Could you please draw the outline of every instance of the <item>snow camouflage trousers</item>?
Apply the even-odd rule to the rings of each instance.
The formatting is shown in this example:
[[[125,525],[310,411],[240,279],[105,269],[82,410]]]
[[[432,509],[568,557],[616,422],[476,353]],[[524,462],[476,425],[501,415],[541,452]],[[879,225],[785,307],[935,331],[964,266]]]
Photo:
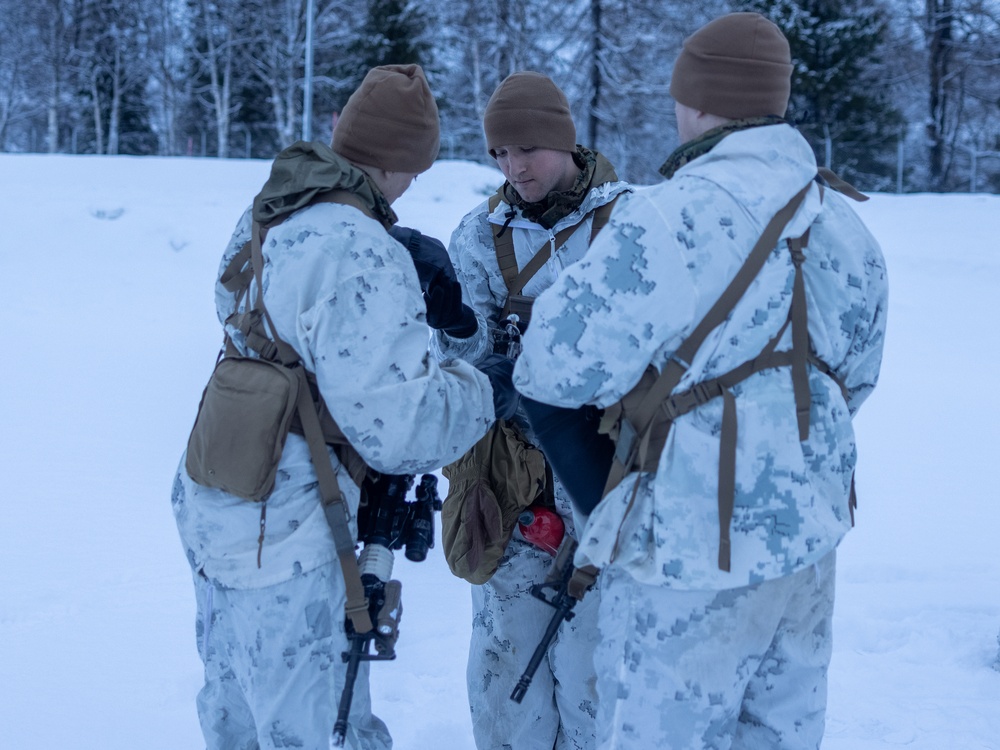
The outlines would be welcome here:
[[[472,587],[473,623],[467,681],[474,736],[477,750],[592,750],[595,746],[596,691],[593,653],[597,643],[598,591],[592,590],[574,607],[574,619],[563,623],[519,705],[509,697],[543,635],[554,610],[530,594],[531,584],[543,581],[553,560],[552,556],[517,538],[511,541],[495,575],[485,584]]]
[[[240,590],[220,586],[195,573],[198,616],[196,630],[199,652],[205,667],[205,683],[196,701],[207,750],[269,750],[279,748],[328,750],[347,669],[340,655],[349,648],[344,631],[344,588],[339,566],[334,562],[268,588]],[[383,722],[371,714],[367,663],[363,661],[355,686],[345,747],[355,750],[389,750],[393,743]]]
[[[601,577],[602,594],[599,617],[602,640],[595,654],[599,682],[598,747],[604,750],[817,750],[824,732],[828,670],[832,649],[831,625],[834,601],[835,551],[831,551],[816,564],[788,576],[740,588],[717,591],[677,590],[641,584],[619,568],[608,568]]]

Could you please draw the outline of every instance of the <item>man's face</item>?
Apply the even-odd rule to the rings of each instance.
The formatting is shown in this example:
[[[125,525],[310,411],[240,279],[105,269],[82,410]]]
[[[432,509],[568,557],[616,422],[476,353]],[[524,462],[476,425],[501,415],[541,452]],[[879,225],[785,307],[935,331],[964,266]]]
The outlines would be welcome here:
[[[379,185],[387,201],[391,204],[402,195],[403,195],[410,186],[417,175],[415,173],[393,172],[387,172],[382,184]]]
[[[531,203],[543,200],[550,192],[569,190],[573,185],[580,170],[576,165],[570,152],[520,145],[506,145],[495,150],[497,163],[506,178],[524,201]]]

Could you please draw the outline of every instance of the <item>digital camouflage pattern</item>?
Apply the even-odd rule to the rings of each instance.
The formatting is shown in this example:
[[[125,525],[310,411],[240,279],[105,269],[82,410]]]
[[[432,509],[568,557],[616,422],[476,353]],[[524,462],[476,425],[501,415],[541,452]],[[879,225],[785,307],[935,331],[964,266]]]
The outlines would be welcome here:
[[[604,750],[647,750],[652,747],[674,750],[817,750],[823,737],[835,585],[835,550],[815,564],[789,576],[735,589],[675,591],[658,585],[642,584],[615,565],[602,576],[601,641],[595,653],[599,683],[598,746]]]
[[[452,235],[448,251],[463,289],[463,299],[476,313],[480,324],[478,332],[468,339],[455,339],[440,331],[435,331],[433,341],[440,358],[457,357],[477,363],[490,353],[490,329],[496,329],[508,292],[497,261],[493,234],[505,225],[510,205],[502,201],[491,213],[486,200],[464,217]],[[562,270],[581,258],[589,246],[592,218],[587,215],[629,189],[628,183],[614,181],[592,187],[578,208],[564,217],[549,229],[527,219],[517,210],[506,231],[513,232],[515,254],[519,268],[523,268],[544,244],[554,242],[555,235],[564,228],[579,224],[578,228],[527,283],[522,293],[527,296],[536,296],[551,285]]]
[[[473,622],[467,680],[476,746],[482,750],[553,750],[588,750],[594,747],[596,732],[594,722],[596,694],[592,655],[597,636],[596,613],[600,595],[594,588],[576,608],[574,620],[563,624],[520,705],[510,700],[510,695],[540,639],[554,610],[530,595],[530,585],[543,581],[553,558],[522,540],[517,531],[491,581],[472,588]],[[508,222],[509,203],[502,202],[491,213],[486,200],[464,217],[450,239],[449,254],[463,288],[464,301],[476,312],[480,330],[469,339],[456,339],[436,330],[432,343],[441,358],[458,357],[476,363],[493,351],[490,330],[497,327],[508,292],[497,261],[493,234]],[[577,208],[547,229],[525,218],[518,208],[505,231],[513,232],[515,255],[520,269],[564,227],[580,225],[527,284],[522,293],[533,297],[551,285],[562,270],[582,257],[589,247],[592,219],[587,215],[629,189],[627,183],[616,181],[593,186]],[[576,536],[572,505],[560,482],[554,483],[556,508],[571,536]]]
[[[575,560],[605,568],[612,562],[641,582],[678,589],[731,589],[785,576],[814,564],[835,548],[852,524],[848,501],[856,454],[851,418],[876,384],[881,360],[887,300],[886,268],[878,244],[839,194],[815,184],[782,236],[795,238],[812,226],[804,269],[810,333],[816,355],[834,369],[848,389],[846,401],[835,380],[810,367],[811,427],[808,440],[799,442],[789,368],[759,372],[734,388],[738,420],[735,511],[732,526],[732,573],[719,570],[717,497],[722,401],[714,400],[675,420],[655,473],[631,474],[592,511]],[[722,293],[775,213],[817,175],[812,148],[792,127],[782,124],[731,133],[706,154],[682,166],[671,180],[621,198],[609,223],[583,260],[567,269],[537,300],[514,378],[519,391],[534,399],[567,407],[614,404],[637,383],[648,363],[661,367]],[[708,336],[676,391],[723,373],[757,355],[786,320],[791,300],[793,271],[790,253],[781,241],[726,322]],[[790,348],[788,330],[778,350]]]
[[[574,608],[574,619],[563,623],[520,704],[509,698],[542,636],[555,610],[530,595],[531,585],[544,579],[553,557],[517,537],[511,541],[496,573],[486,584],[471,587],[474,615],[467,670],[467,677],[474,738],[478,748],[524,750],[584,750],[595,748],[595,718],[597,714],[596,676],[592,656],[598,642],[597,613],[600,597],[598,591],[591,591]]]
[[[330,413],[358,452],[373,469],[398,475],[430,471],[457,458],[483,435],[494,418],[491,389],[487,377],[462,361],[437,362],[429,353],[425,305],[411,257],[376,221],[342,204],[320,203],[301,209],[269,231],[263,246],[263,300],[280,337],[298,352],[306,368],[313,372]],[[309,685],[342,683],[343,583],[332,535],[322,509],[315,471],[304,438],[290,433],[283,451],[273,493],[262,505],[195,484],[186,473],[182,456],[173,491],[173,510],[183,544],[202,596],[207,586],[215,591],[215,606],[202,606],[202,615],[225,622],[237,679],[250,680],[250,693],[243,692],[263,744],[274,723],[289,735],[283,747],[327,748],[311,739],[298,746],[290,739],[335,716],[339,692],[317,692]],[[204,692],[198,706],[203,722],[214,722],[233,705],[233,684],[244,690],[244,683],[227,680],[225,690]],[[320,652],[307,647],[318,624],[289,619],[296,607],[331,620],[332,634]],[[220,265],[220,274],[251,235],[250,210],[240,220]],[[354,526],[360,491],[330,451]],[[358,734],[355,750],[380,750],[389,746],[387,733]],[[231,314],[238,300],[217,282],[216,305],[220,322]],[[364,713],[369,700],[364,682],[356,690],[357,728],[379,723]],[[213,750],[233,747],[218,735],[205,732]],[[247,353],[240,332],[229,330],[237,349]],[[218,665],[206,663],[207,688]],[[290,651],[271,651],[271,641],[285,643]],[[264,524],[264,537],[258,566],[258,537]],[[307,595],[301,590],[319,577]],[[280,633],[278,620],[288,621]]]
[[[198,697],[199,717],[207,745],[212,750],[269,750],[281,748],[328,750],[345,678],[341,654],[349,650],[344,624],[345,586],[338,566],[332,562],[276,586],[251,589],[228,589],[196,574],[197,613],[196,630],[199,651],[205,666],[205,683]],[[371,713],[369,690],[369,663],[362,661],[355,687],[345,742],[346,747],[370,750],[388,750],[393,745],[384,723]]]

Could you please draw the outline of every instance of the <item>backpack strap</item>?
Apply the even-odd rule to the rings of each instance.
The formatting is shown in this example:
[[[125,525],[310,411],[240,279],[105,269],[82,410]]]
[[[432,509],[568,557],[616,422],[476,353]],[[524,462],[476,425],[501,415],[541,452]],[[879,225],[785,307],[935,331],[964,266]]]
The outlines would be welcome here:
[[[809,229],[800,237],[786,240],[794,267],[793,293],[789,314],[792,331],[791,371],[800,442],[809,438],[811,396],[807,368],[807,359],[810,351],[806,300],[803,267],[805,261],[804,248],[808,245]]]
[[[509,289],[517,276],[518,270],[512,233],[506,231],[507,224],[498,232],[492,232],[498,264],[506,285]],[[502,200],[499,193],[495,193],[489,197],[488,206],[490,215],[498,207]]]
[[[863,202],[869,200],[869,196],[859,191],[851,184],[841,178],[830,169],[823,167],[818,167],[818,176],[823,182],[836,191],[859,202]]]
[[[651,428],[656,417],[664,411],[670,420],[716,397],[724,398],[720,440],[720,463],[718,489],[718,508],[720,528],[718,563],[721,570],[731,570],[730,528],[734,510],[737,425],[735,398],[730,389],[731,385],[766,367],[781,366],[770,360],[774,348],[784,331],[784,326],[761,355],[726,375],[738,379],[731,383],[723,377],[696,384],[686,392],[671,396],[707,335],[725,320],[759,272],[777,243],[783,230],[800,206],[811,186],[811,182],[804,187],[771,219],[746,260],[714,305],[673,354],[632,415],[621,414],[615,454],[604,491],[604,496],[620,483],[626,474],[636,468],[648,467]],[[808,433],[808,381],[806,372],[805,387],[805,428]],[[631,509],[638,490],[638,477],[626,513]],[[663,446],[659,444],[652,457],[657,463]],[[801,266],[796,265],[796,278],[801,282]],[[805,302],[803,285],[801,297],[802,316]],[[797,412],[801,395],[796,393]],[[804,372],[805,362],[803,352],[801,366]],[[802,425],[800,412],[799,425],[801,435]],[[796,297],[793,289],[793,310]],[[672,398],[676,408],[670,408]],[[804,351],[808,352],[808,338]]]

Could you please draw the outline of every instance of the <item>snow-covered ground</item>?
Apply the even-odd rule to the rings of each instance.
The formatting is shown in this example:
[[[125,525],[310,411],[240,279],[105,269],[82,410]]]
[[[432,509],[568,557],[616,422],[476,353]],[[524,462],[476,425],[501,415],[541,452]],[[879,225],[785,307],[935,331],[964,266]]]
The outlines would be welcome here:
[[[221,252],[241,211],[265,179],[270,165],[260,161],[0,155],[0,326],[5,331],[0,382],[2,428],[0,522],[0,747],[18,750],[77,748],[100,750],[174,750],[203,747],[193,702],[200,685],[190,577],[169,508],[171,479],[221,339],[213,305],[213,280]],[[1000,363],[997,306],[1000,289],[1000,197],[979,195],[877,195],[857,209],[883,244],[889,266],[891,290],[888,339],[881,383],[857,420],[860,447],[858,523],[839,555],[838,601],[825,749],[850,750],[904,746],[918,750],[1000,750],[1000,672],[994,671],[1000,627],[999,493],[1000,399],[993,363]],[[463,677],[470,621],[469,587],[449,574],[438,546],[424,563],[396,562],[406,601],[398,661],[372,666],[375,711],[388,722],[399,749],[473,748]],[[442,161],[420,178],[396,206],[402,222],[446,239],[462,215],[496,186],[499,173],[480,165]]]

